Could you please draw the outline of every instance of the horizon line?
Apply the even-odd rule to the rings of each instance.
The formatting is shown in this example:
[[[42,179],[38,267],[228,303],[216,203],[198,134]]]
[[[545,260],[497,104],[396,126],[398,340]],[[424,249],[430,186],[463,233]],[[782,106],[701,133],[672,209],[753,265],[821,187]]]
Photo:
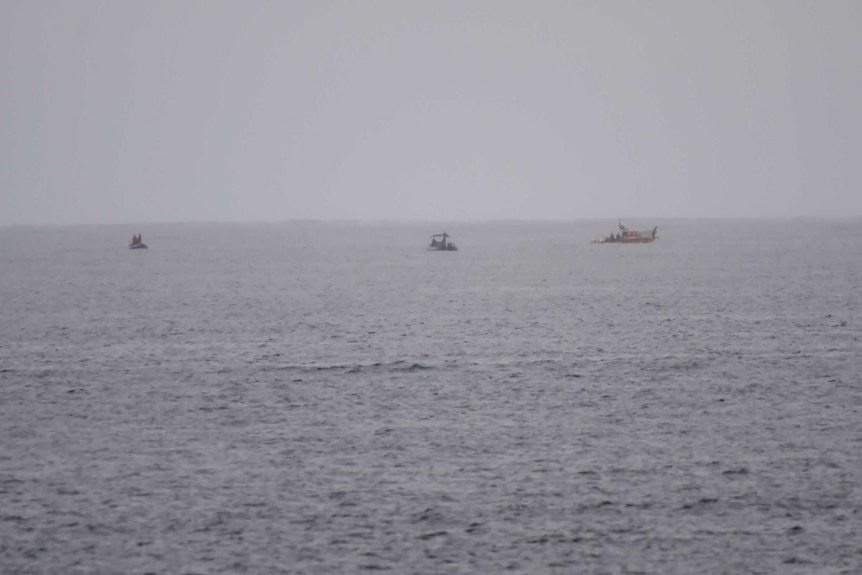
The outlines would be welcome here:
[[[499,224],[527,224],[614,221],[624,220],[637,221],[763,221],[842,221],[862,219],[862,215],[839,215],[825,216],[795,215],[793,216],[652,216],[618,217],[548,218],[500,218],[478,219],[404,218],[306,218],[231,220],[165,220],[113,222],[109,223],[104,222],[38,223],[0,223],[0,229],[19,228],[105,227],[136,226],[194,225],[272,225],[304,223],[309,224],[399,225],[436,224],[456,225]]]

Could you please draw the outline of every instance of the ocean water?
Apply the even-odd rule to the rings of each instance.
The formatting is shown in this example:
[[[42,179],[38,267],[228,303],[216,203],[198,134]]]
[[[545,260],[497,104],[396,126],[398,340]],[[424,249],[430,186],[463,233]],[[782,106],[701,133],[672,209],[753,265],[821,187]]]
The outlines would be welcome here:
[[[643,229],[658,224],[660,240],[648,245],[593,245],[589,240],[613,230],[617,222],[453,224],[447,227],[460,252],[426,252],[427,237],[444,229],[427,224],[282,223],[0,229],[0,573],[13,574],[397,573],[402,574],[547,573],[620,574],[861,573],[862,567],[862,231],[861,221],[667,221],[628,222]],[[150,250],[127,250],[128,239],[140,231]]]

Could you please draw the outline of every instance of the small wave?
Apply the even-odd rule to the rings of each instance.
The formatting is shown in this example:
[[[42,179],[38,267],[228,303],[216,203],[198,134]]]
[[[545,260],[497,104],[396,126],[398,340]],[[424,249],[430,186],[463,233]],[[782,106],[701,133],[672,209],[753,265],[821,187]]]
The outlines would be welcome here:
[[[427,533],[422,534],[417,537],[422,540],[427,540],[448,535],[448,531],[442,530],[444,531],[438,531]]]
[[[696,508],[707,506],[718,502],[718,498],[710,497],[701,497],[697,502],[689,503],[682,505],[681,509],[686,510],[690,510]]]
[[[337,372],[344,374],[383,372],[410,372],[436,369],[436,366],[415,362],[409,362],[405,360],[397,360],[389,362],[350,363],[322,364],[298,364],[261,366],[259,371],[283,371],[303,373],[314,373]]]
[[[418,363],[414,363],[408,367],[400,369],[402,371],[418,371],[423,370],[434,369],[430,366],[428,366]]]

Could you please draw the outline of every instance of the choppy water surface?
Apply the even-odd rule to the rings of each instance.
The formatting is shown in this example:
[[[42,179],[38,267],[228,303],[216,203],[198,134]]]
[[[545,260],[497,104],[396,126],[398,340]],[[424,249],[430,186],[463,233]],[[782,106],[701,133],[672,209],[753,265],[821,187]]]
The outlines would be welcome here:
[[[449,225],[460,252],[428,252],[423,247],[436,226],[328,224],[218,225],[0,229],[0,564],[2,573],[443,573],[860,573],[862,566],[862,231],[861,222],[735,222],[629,222],[659,229],[660,240],[650,245],[591,245],[588,239],[611,231],[616,223]],[[125,242],[140,230],[150,250],[129,251]]]

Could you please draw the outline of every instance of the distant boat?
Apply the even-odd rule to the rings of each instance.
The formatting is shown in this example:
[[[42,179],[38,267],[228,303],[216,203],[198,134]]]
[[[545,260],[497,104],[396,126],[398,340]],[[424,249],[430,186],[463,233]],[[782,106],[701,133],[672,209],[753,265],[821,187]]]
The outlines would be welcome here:
[[[612,233],[607,236],[595,239],[592,243],[602,244],[607,243],[650,243],[654,241],[658,238],[657,234],[657,226],[647,232],[634,230],[623,225],[620,219],[618,224],[619,232],[615,234]]]
[[[429,244],[428,249],[434,251],[457,251],[458,249],[454,243],[448,241],[449,235],[444,232],[444,233],[432,235],[431,243]]]
[[[129,249],[149,249],[142,241],[141,236],[142,235],[138,234],[134,235],[129,245]]]

